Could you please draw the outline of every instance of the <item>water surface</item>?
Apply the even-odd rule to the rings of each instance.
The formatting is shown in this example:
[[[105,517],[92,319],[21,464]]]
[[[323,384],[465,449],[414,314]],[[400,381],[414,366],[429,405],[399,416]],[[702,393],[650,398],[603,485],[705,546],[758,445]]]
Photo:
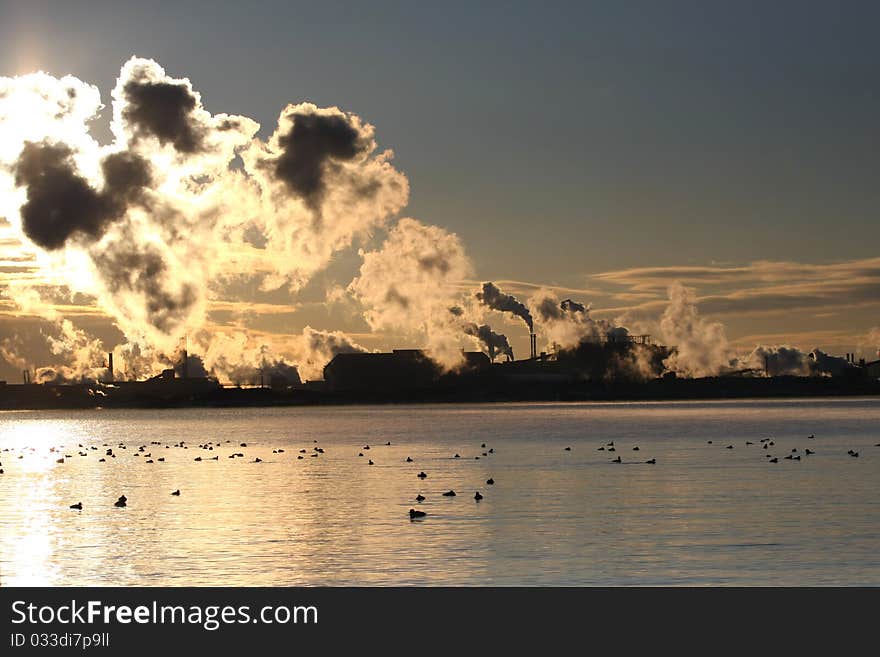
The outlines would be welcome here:
[[[880,446],[880,399],[808,400],[786,401],[449,405],[297,408],[3,412],[0,421],[0,584],[5,585],[777,585],[880,584]],[[410,522],[407,510],[417,506],[429,514],[423,521]],[[130,501],[124,510],[112,504],[123,493]],[[197,447],[209,442],[221,445],[210,452]],[[84,504],[81,513],[67,508],[76,501]],[[421,506],[413,500],[419,492],[428,498]],[[440,495],[451,488],[459,494],[452,499]],[[774,446],[762,449],[763,438],[773,438]],[[117,458],[105,457],[106,445],[113,448]],[[801,461],[785,460],[794,448]],[[598,450],[613,441],[616,452]],[[189,448],[167,447],[183,440]]]

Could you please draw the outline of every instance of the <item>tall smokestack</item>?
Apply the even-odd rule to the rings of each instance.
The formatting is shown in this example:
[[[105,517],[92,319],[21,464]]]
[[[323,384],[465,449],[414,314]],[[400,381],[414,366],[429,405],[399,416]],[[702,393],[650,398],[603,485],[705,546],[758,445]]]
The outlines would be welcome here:
[[[109,380],[112,382],[114,379],[114,372],[113,351],[108,352],[108,368]]]
[[[536,333],[530,333],[530,358],[534,360],[537,356],[536,345]]]

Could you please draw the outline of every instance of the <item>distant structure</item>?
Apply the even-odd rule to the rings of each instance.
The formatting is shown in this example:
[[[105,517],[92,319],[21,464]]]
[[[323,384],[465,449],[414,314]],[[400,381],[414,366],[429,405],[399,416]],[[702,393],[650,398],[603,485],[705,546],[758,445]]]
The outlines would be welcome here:
[[[338,354],[324,367],[324,378],[328,391],[388,391],[425,389],[435,385],[441,378],[444,372],[422,350],[412,349],[396,349],[389,353],[348,353]],[[488,356],[482,352],[464,352],[465,362],[460,371],[471,372],[489,369],[491,365]]]

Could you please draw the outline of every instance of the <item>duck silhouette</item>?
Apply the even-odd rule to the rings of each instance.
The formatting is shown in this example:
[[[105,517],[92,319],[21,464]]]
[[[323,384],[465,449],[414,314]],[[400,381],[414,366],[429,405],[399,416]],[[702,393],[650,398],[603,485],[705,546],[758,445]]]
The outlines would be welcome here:
[[[119,497],[119,498],[114,504],[115,507],[120,507],[118,508],[126,507],[127,505],[127,499],[125,495],[123,495]]]
[[[407,457],[406,460],[407,463],[409,463],[413,462],[413,459],[411,457]]]
[[[656,464],[656,460],[655,458],[651,458],[644,463],[649,464]]]
[[[564,451],[571,451],[571,447],[569,446],[568,446],[564,448]]]
[[[816,453],[808,448],[805,450],[805,454],[807,455],[811,455]]]
[[[374,465],[374,462],[371,460],[369,460],[368,463],[368,465]]]
[[[772,463],[778,463],[778,458],[776,457],[772,457],[769,462]]]
[[[493,478],[491,478],[486,481],[487,486],[488,485],[494,485],[494,483],[495,483]]]
[[[619,456],[611,462],[615,463],[619,464],[622,463],[621,457]]]
[[[73,504],[68,508],[78,510],[82,510],[83,506],[81,502],[80,502]]]
[[[423,495],[419,494],[415,498],[417,502],[421,502],[420,503],[426,499]]]
[[[442,495],[448,497],[452,497],[456,496],[456,494],[454,490],[449,490],[449,491],[442,493]]]
[[[422,472],[421,472],[416,476],[421,479],[427,478],[428,475],[426,473]]]
[[[479,501],[483,499],[483,497],[478,490],[477,492],[476,490],[474,497],[475,501],[479,502]]]
[[[419,511],[414,509],[410,509],[409,512],[410,519],[421,518],[422,518],[426,517],[427,513],[422,511]]]
[[[171,495],[176,496],[180,496],[181,494],[180,490],[178,489],[171,493]]]

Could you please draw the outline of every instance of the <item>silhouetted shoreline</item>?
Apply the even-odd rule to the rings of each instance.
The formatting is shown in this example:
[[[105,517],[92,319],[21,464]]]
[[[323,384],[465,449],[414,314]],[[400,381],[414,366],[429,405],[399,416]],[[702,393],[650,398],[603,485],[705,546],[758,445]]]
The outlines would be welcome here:
[[[703,400],[724,399],[745,399],[880,395],[880,382],[867,380],[850,381],[829,377],[789,377],[755,378],[716,377],[697,379],[658,379],[646,382],[521,383],[515,384],[482,381],[478,384],[438,385],[424,388],[344,391],[334,391],[303,387],[281,389],[261,388],[173,386],[167,389],[153,388],[139,390],[137,385],[122,388],[91,384],[56,385],[52,384],[8,385],[0,387],[0,410],[120,408],[257,407],[375,404],[464,403]]]

